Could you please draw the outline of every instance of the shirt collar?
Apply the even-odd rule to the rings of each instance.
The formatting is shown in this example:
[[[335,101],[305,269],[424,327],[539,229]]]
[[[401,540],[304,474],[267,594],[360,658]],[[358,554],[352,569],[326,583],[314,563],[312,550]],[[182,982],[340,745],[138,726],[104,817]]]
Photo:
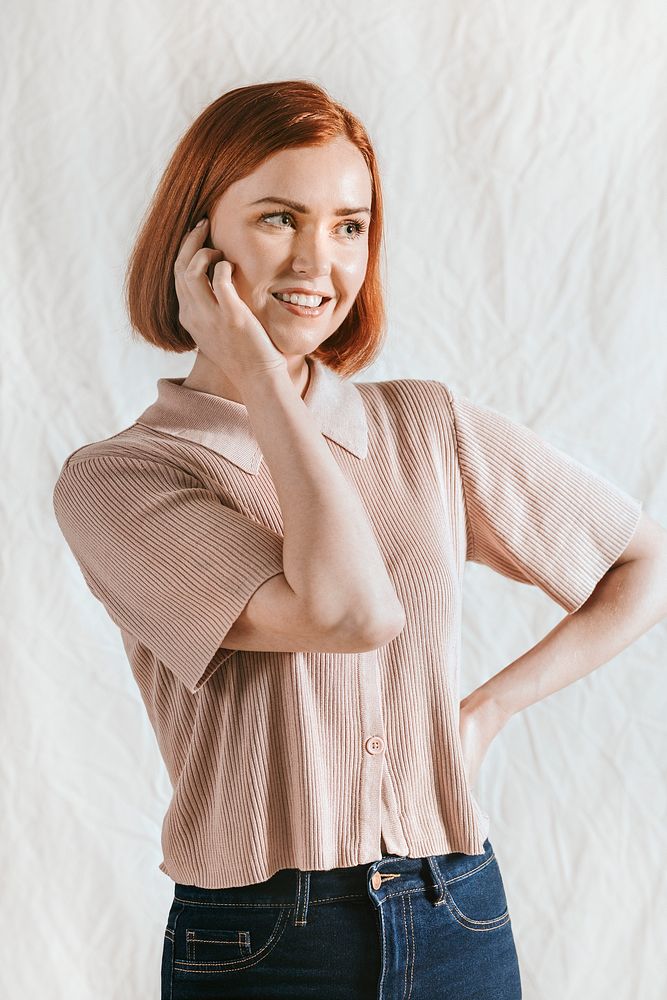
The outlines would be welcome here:
[[[183,386],[185,377],[177,378],[160,378],[157,383],[158,397],[137,419],[136,423],[179,437],[197,442],[217,452],[246,472],[258,474],[262,458],[261,450],[252,430],[245,405],[217,395]],[[311,371],[309,384],[304,399],[322,434],[361,459],[366,457],[368,449],[368,432],[366,412],[362,397],[355,384],[339,375],[318,359],[310,357],[308,361]]]

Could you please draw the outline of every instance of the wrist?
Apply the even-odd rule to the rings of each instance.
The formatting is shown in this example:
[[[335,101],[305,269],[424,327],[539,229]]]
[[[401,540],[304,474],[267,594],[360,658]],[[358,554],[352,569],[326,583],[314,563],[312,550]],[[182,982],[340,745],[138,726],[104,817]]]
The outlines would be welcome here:
[[[287,366],[279,364],[259,370],[247,370],[233,377],[234,385],[245,404],[256,399],[261,401],[265,399],[266,391],[277,391],[282,392],[294,386]]]
[[[239,369],[233,373],[232,378],[238,389],[249,388],[256,384],[260,384],[267,380],[276,379],[283,379],[286,375],[289,379],[289,372],[286,361],[281,361],[255,364]]]
[[[468,694],[460,703],[460,711],[468,713],[473,713],[484,720],[485,726],[497,732],[502,729],[512,715],[501,707],[487,688],[483,685]]]

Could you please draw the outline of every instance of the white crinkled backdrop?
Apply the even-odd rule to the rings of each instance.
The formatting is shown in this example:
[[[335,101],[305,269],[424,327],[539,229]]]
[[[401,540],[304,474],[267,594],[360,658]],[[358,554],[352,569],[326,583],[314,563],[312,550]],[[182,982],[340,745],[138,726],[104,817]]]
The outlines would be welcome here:
[[[161,940],[174,884],[158,870],[160,828],[171,790],[116,628],[90,594],[57,528],[50,505],[53,483],[67,453],[126,427],[155,397],[157,377],[187,375],[195,356],[171,356],[131,340],[120,296],[125,264],[136,228],[177,139],[205,105],[227,89],[261,81],[305,77],[321,84],[363,119],[376,145],[383,175],[387,218],[389,337],[381,360],[356,379],[439,378],[524,423],[644,501],[646,512],[666,525],[667,251],[667,10],[661,0],[533,0],[421,3],[174,2],[97,3],[9,0],[3,20],[2,176],[3,426],[3,844],[0,992],[6,1000],[141,1000],[158,995]],[[526,1000],[662,1000],[667,994],[666,802],[667,726],[666,627],[662,622],[593,674],[515,716],[491,746],[476,785],[505,880]],[[563,614],[543,593],[467,564],[461,688],[464,695],[538,641]]]

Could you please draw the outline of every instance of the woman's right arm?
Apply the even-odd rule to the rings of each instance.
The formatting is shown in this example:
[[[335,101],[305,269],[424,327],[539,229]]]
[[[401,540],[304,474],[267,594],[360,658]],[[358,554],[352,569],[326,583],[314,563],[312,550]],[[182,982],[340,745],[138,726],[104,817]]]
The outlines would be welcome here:
[[[405,626],[404,612],[386,570],[369,518],[357,493],[342,472],[286,370],[281,368],[235,383],[242,394],[251,423],[275,487],[283,517],[283,574],[266,581],[255,593],[222,644],[227,648],[286,649],[285,640],[294,639],[294,648],[327,651],[357,651],[374,648],[389,641]],[[263,648],[262,641],[278,643]]]
[[[221,644],[228,648],[278,650],[362,651],[382,645],[398,634],[405,624],[404,610],[397,597],[360,496],[342,472],[291,379],[285,360],[255,316],[239,297],[232,283],[232,266],[218,250],[203,248],[207,224],[190,232],[183,242],[174,268],[180,308],[179,319],[209,360],[218,366],[241,393],[254,432],[273,481],[283,517],[283,573],[273,577],[259,587]],[[207,271],[216,260],[210,284]]]

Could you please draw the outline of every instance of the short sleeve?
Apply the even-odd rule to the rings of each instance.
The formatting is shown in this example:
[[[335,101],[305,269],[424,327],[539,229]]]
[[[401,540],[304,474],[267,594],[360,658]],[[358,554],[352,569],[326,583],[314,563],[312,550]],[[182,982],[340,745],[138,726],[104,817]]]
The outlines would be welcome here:
[[[446,387],[455,426],[455,437],[466,510],[469,546],[467,559],[484,564],[513,580],[536,585],[569,613],[578,609],[628,544],[639,522],[643,503],[553,445],[527,427]]]
[[[222,640],[257,588],[265,581],[283,571],[281,535],[225,505],[207,485],[172,465],[115,455],[66,462],[54,486],[53,503],[57,522],[94,596],[102,603],[112,620],[146,646],[194,694],[234,651],[221,648]]]

